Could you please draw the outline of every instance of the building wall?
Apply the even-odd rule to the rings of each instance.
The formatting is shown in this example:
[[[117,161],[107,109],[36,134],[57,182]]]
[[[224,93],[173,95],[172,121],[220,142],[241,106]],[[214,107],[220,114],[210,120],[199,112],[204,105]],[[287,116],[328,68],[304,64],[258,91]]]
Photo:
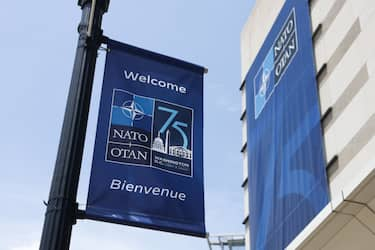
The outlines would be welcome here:
[[[327,169],[331,199],[332,202],[342,202],[342,190],[366,168],[370,168],[370,172],[374,170],[373,164],[369,167],[369,163],[375,162],[375,50],[375,0],[312,0],[310,4],[314,38],[313,36],[317,72],[321,72],[318,82],[322,116],[327,117],[322,121],[327,161],[331,163]],[[265,39],[285,0],[257,0],[241,34],[241,50],[242,80],[243,80]],[[242,94],[242,111],[241,120],[243,124],[243,143],[242,150],[244,162],[244,197],[245,209],[244,222],[246,230],[250,230],[248,223],[248,193],[247,180],[246,129],[246,93],[245,82],[242,82],[240,89]],[[347,249],[330,245],[331,249]],[[249,237],[246,241],[247,250],[249,248]],[[344,232],[350,232],[351,228],[345,228]],[[373,219],[371,213],[367,219]],[[367,249],[365,240],[363,249]],[[334,239],[327,244],[334,244]]]

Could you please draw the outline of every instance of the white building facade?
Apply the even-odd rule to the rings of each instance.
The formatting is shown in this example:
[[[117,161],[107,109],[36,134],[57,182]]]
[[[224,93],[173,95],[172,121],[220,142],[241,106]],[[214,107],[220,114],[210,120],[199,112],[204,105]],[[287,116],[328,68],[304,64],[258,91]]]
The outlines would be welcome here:
[[[375,0],[311,0],[310,5],[317,76],[322,118],[322,123],[327,161],[327,171],[330,195],[330,202],[304,229],[289,245],[287,249],[314,249],[332,250],[375,249],[375,87]],[[244,178],[243,182],[245,211],[244,220],[246,231],[246,248],[250,249],[250,237],[248,191],[248,165],[246,149],[247,141],[246,106],[246,98],[245,77],[274,22],[278,14],[286,0],[256,0],[254,6],[241,34],[242,76],[242,83],[240,88],[242,96],[242,113],[241,118],[243,129],[243,138],[242,145]]]

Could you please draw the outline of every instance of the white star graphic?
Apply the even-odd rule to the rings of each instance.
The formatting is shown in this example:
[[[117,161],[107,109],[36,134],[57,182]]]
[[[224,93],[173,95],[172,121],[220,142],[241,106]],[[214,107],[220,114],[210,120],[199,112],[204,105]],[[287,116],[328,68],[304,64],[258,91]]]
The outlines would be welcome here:
[[[136,120],[141,120],[145,114],[141,106],[134,101],[126,101],[121,108],[121,109],[126,112],[122,112],[129,118],[133,121]]]

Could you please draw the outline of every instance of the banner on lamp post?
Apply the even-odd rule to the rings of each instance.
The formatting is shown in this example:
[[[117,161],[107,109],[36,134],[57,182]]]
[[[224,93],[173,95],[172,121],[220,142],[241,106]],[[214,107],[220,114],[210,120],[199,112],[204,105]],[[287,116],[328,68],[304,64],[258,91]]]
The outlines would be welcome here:
[[[86,213],[87,218],[92,219],[153,229],[196,236],[205,237],[203,174],[203,80],[204,68],[176,59],[114,41],[109,39],[101,98]]]

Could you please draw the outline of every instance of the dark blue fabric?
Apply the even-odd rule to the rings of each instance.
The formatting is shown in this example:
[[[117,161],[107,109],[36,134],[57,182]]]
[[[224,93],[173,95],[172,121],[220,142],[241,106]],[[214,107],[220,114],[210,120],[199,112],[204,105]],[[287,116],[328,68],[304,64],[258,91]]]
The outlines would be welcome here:
[[[273,250],[284,249],[301,231],[326,205],[329,199],[325,165],[324,149],[320,121],[320,109],[316,79],[309,6],[307,0],[287,0],[258,54],[246,77],[248,141],[248,158],[250,226],[251,249],[258,250]]]
[[[202,237],[206,235],[204,217],[203,157],[203,68],[199,66],[114,41],[109,40],[99,113],[96,138],[86,211],[87,217],[92,219]]]

